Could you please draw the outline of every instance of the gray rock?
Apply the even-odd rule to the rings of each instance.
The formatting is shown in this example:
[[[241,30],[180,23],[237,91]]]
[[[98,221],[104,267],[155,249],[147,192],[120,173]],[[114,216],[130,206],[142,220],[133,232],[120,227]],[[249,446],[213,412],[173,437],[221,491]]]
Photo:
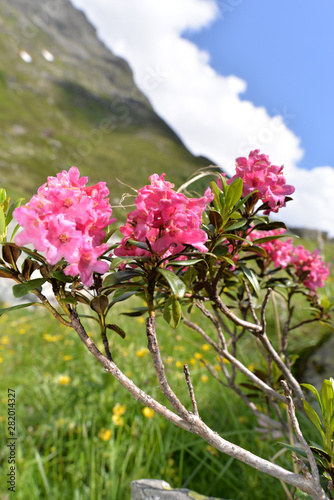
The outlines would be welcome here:
[[[190,490],[182,488],[180,489],[174,489],[166,482],[162,480],[142,479],[143,480],[132,481],[131,486],[132,495],[131,500],[221,500],[202,495]]]

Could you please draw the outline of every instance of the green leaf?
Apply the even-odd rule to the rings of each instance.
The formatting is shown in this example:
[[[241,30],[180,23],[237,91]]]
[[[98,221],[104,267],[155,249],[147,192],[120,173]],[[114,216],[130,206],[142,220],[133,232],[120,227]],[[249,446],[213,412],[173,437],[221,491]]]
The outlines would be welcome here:
[[[114,324],[108,324],[107,323],[106,328],[110,329],[114,331],[124,339],[126,336],[126,334],[123,329],[121,329],[118,325]]]
[[[33,302],[29,302],[31,303],[27,303],[14,306],[7,308],[1,308],[0,311],[0,316],[5,313],[10,312],[10,311],[24,308],[29,307],[35,305],[41,305],[41,303]]]
[[[223,224],[223,219],[219,212],[218,212],[215,210],[210,210],[209,215],[209,219],[211,223],[215,228],[219,230]]]
[[[204,260],[203,258],[198,258],[200,259],[182,260],[170,260],[169,262],[169,266],[173,266],[184,267],[192,266]]]
[[[265,223],[261,223],[256,225],[255,228],[257,230],[268,230],[266,231],[277,229],[279,228],[288,229],[284,222],[280,221],[272,221],[274,222]],[[285,235],[288,236],[292,236],[290,235]]]
[[[260,295],[260,287],[256,276],[254,272],[246,266],[243,264],[239,262],[239,265],[243,272],[245,276],[251,284],[253,287],[254,291],[259,298]]]
[[[38,253],[33,251],[28,248],[24,247],[20,247],[21,249],[22,250],[30,256],[42,263],[45,264],[46,260],[45,258]]]
[[[11,205],[7,213],[6,218],[6,225],[8,226],[11,221],[12,221],[13,217],[13,211],[18,207],[19,207],[24,200],[24,198],[21,198],[19,199]]]
[[[131,239],[128,239],[126,243],[127,244],[132,245],[141,249],[143,249],[147,251],[149,251],[149,248],[147,244],[143,242],[139,242],[135,240]]]
[[[264,243],[265,242],[272,241],[278,239],[287,237],[292,235],[281,234],[283,235],[273,235],[264,237],[254,240],[253,241],[254,244]]]
[[[74,297],[70,295],[67,295],[66,297],[59,299],[60,304],[61,303],[68,304],[77,304],[77,299]]]
[[[121,315],[125,315],[131,317],[136,317],[141,316],[146,313],[147,313],[147,307],[139,307],[137,308],[133,308],[133,310],[129,312],[120,313]]]
[[[73,281],[73,277],[66,275],[65,275],[64,271],[60,270],[53,272],[51,276],[56,279],[63,282],[68,283],[72,283]]]
[[[323,414],[324,422],[326,427],[330,425],[331,418],[334,412],[334,390],[333,383],[329,380],[325,379],[322,384],[321,393],[321,398],[323,405]]]
[[[116,298],[110,302],[109,309],[116,303],[121,302],[126,300],[130,297],[137,293],[137,291],[127,291],[120,295]]]
[[[0,205],[0,238],[5,236],[6,228],[6,221],[4,212],[2,207]]]
[[[255,190],[254,191],[250,193],[243,198],[235,205],[234,210],[237,210],[242,207],[241,206],[245,204],[248,199],[256,193],[259,191]]]
[[[46,278],[36,278],[38,279],[31,280],[25,283],[19,284],[13,286],[13,293],[16,298],[20,298],[27,294],[33,290],[38,288],[42,286],[47,280]]]
[[[248,245],[246,246],[242,246],[241,249],[242,251],[253,252],[261,255],[266,258],[267,257],[267,253],[262,247],[255,245]]]
[[[96,296],[90,303],[90,308],[99,314],[103,314],[107,308],[109,303],[109,301],[106,295],[99,295],[101,296]]]
[[[228,192],[226,196],[226,210],[230,211],[229,210],[234,207],[235,204],[239,201],[242,194],[243,188],[243,180],[240,178],[236,178],[229,186]]]
[[[182,280],[176,275],[171,271],[165,269],[159,268],[157,268],[157,270],[166,280],[170,286],[171,290],[173,294],[176,298],[183,298],[185,294],[186,290],[186,286]]]
[[[322,425],[320,419],[318,415],[311,405],[307,401],[303,399],[303,403],[304,409],[307,415],[311,421],[319,431],[321,435],[324,442],[325,442],[325,436]]]
[[[214,181],[211,181],[210,184],[211,189],[213,194],[214,194],[214,198],[213,202],[214,206],[218,213],[223,214],[225,206],[225,197],[224,193],[220,189]]]
[[[165,320],[173,329],[177,328],[180,322],[181,316],[181,307],[179,301],[173,296],[172,296],[166,301],[164,309],[163,316]]]
[[[121,271],[110,274],[104,279],[103,283],[103,287],[106,287],[111,286],[124,281],[127,281],[134,277],[141,276],[143,275],[143,272],[138,270],[123,270],[125,271]]]
[[[310,384],[305,383],[301,383],[300,385],[310,390],[316,397],[320,408],[322,413],[323,413],[323,407],[322,402],[320,398],[320,396],[316,388]]]
[[[119,288],[115,290],[113,297],[114,300],[124,295],[124,293],[129,292],[136,292],[140,290],[142,290],[143,287],[139,285],[124,285]]]
[[[1,204],[5,201],[7,197],[6,190],[2,188],[0,190],[0,204]]]
[[[102,243],[106,243],[110,238],[110,237],[122,226],[118,225],[114,227],[110,230],[110,231],[106,233],[106,235],[103,240]]]
[[[228,225],[226,226],[226,230],[231,231],[229,230],[234,230],[239,229],[245,226],[248,222],[248,220],[243,218],[241,219],[240,219],[230,225]]]

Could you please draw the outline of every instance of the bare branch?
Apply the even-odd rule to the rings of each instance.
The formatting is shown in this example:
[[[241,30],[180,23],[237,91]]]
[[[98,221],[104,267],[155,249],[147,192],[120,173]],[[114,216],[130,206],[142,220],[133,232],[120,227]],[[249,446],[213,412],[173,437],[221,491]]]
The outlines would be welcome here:
[[[148,406],[174,424],[200,436],[207,442],[218,450],[262,472],[284,481],[288,484],[296,487],[309,494],[313,500],[328,500],[328,498],[320,486],[316,485],[312,480],[307,479],[300,475],[296,474],[259,457],[244,449],[224,439],[211,429],[197,416],[188,413],[188,422],[184,421],[180,416],[169,410],[148,395],[134,384],[131,380],[127,378],[114,362],[108,360],[98,349],[91,338],[89,338],[82,325],[76,313],[72,312],[70,317],[72,326],[88,349],[104,367],[111,374],[132,394],[134,398],[140,400],[144,405]]]
[[[183,321],[185,325],[196,331],[201,334],[202,338],[216,350],[216,352],[226,359],[238,369],[242,373],[265,393],[269,396],[285,403],[286,401],[285,397],[277,392],[269,386],[243,365],[240,361],[235,358],[226,350],[222,349],[197,325],[183,317]]]
[[[189,369],[187,364],[185,364],[184,367],[184,371],[186,380],[188,387],[189,392],[193,407],[193,411],[194,415],[198,416],[199,415],[198,411],[197,404],[195,397],[195,395],[192,383],[190,378],[190,374]]]
[[[298,421],[295,412],[295,407],[291,395],[291,391],[288,386],[288,385],[285,381],[281,381],[281,382],[287,402],[289,414],[290,414],[292,424],[296,434],[297,438],[304,450],[308,458],[311,467],[312,475],[317,485],[320,485],[320,479],[317,465],[313,454],[302,433],[300,429]]]
[[[189,413],[185,407],[182,404],[170,387],[167,380],[165,373],[164,365],[161,356],[160,349],[157,338],[155,326],[155,315],[150,315],[146,321],[146,330],[148,342],[148,348],[150,352],[157,377],[159,384],[163,394],[168,400],[174,409],[183,419],[188,420]]]
[[[291,372],[282,360],[272,345],[265,332],[264,334],[257,335],[266,350],[270,355],[277,366],[281,371],[284,377],[288,381],[289,385],[293,390],[298,399],[297,403],[297,407],[301,409],[303,408],[301,399],[305,398],[303,392],[298,382],[292,374]]]
[[[224,304],[218,294],[214,298],[214,302],[216,303],[218,307],[227,317],[233,321],[236,325],[241,326],[251,331],[257,332],[261,332],[262,330],[262,326],[260,325],[251,323],[242,319],[238,317]]]

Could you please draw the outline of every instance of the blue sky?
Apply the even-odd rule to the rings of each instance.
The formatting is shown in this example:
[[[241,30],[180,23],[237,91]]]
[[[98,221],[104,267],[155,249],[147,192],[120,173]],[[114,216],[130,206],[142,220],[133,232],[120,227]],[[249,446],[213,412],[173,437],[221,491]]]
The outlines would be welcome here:
[[[334,67],[334,4],[333,0],[322,0],[316,3],[312,0],[93,0],[72,0],[73,4],[84,12],[95,27],[100,38],[113,53],[122,57],[130,64],[137,85],[148,98],[156,111],[175,131],[193,154],[206,156],[230,175],[235,174],[235,158],[248,155],[251,150],[258,149],[269,156],[274,165],[283,165],[286,182],[295,186],[294,200],[279,212],[279,217],[291,227],[306,227],[325,230],[334,238],[334,157],[332,148],[334,105],[333,99]]]
[[[304,150],[304,158],[298,163],[301,167],[309,169],[319,165],[334,165],[334,150],[333,146],[334,120],[334,2],[330,0],[269,0],[227,0],[218,2],[219,16],[208,26],[197,32],[186,32],[183,36],[210,53],[210,65],[219,73],[223,75],[235,74],[247,82],[247,91],[239,97],[252,101],[256,105],[265,107],[271,116],[276,115],[275,110],[286,108],[286,120],[289,126],[301,139],[301,146]]]

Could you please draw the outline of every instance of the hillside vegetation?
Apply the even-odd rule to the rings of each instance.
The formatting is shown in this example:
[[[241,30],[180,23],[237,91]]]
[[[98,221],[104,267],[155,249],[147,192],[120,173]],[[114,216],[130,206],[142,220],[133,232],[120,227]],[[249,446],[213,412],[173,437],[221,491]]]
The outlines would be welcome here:
[[[126,62],[112,54],[98,39],[95,31],[82,13],[78,11],[66,0],[59,0],[53,3],[36,0],[14,0],[10,3],[0,0],[0,102],[2,147],[0,154],[0,184],[5,187],[12,196],[31,196],[47,177],[73,165],[79,166],[81,174],[89,175],[91,182],[106,181],[109,187],[113,204],[117,204],[124,191],[132,192],[118,183],[116,178],[136,188],[146,184],[149,174],[165,172],[173,182],[180,184],[199,168],[210,164],[210,160],[195,157],[188,151],[174,132],[154,111],[147,99],[135,86],[130,68]]]

